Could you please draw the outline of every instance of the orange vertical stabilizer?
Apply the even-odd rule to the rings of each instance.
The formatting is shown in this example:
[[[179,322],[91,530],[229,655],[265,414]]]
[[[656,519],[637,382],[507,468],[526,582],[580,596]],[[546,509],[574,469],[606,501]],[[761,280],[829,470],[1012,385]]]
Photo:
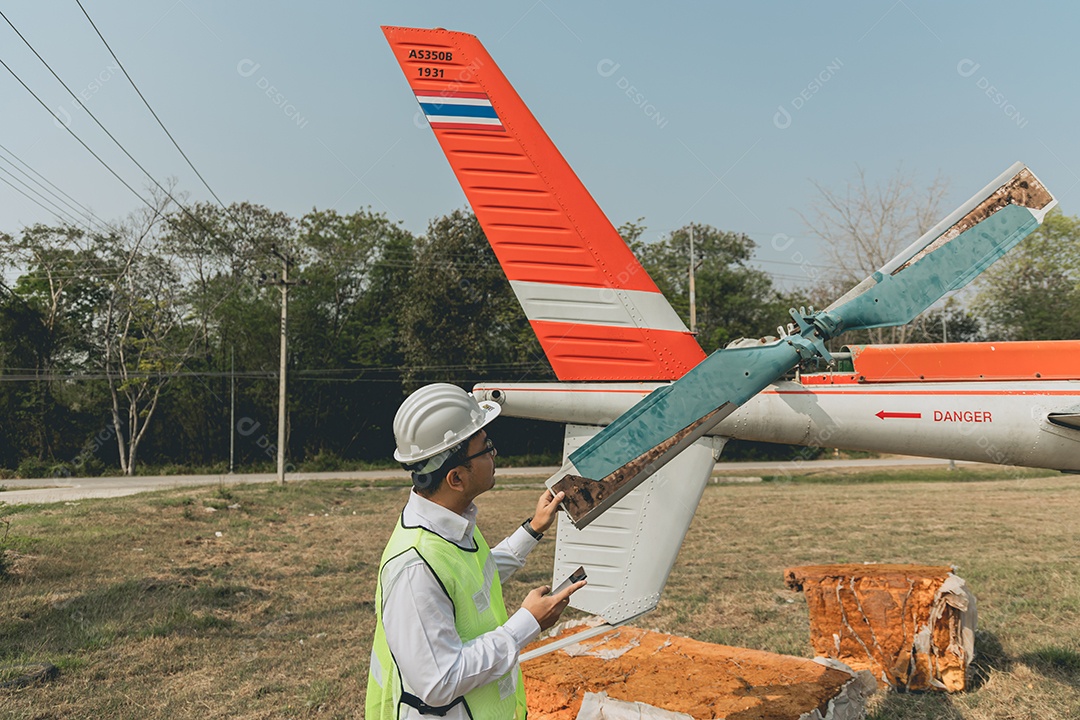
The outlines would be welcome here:
[[[704,358],[704,352],[479,41],[473,35],[439,29],[382,28],[405,75],[555,371],[560,380],[665,380],[679,378]]]

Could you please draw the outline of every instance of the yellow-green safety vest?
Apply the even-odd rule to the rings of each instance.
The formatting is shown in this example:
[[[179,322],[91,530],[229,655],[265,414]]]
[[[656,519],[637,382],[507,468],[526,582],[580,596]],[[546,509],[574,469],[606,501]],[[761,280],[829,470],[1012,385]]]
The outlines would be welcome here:
[[[391,560],[410,552],[416,552],[433,573],[453,603],[456,629],[463,642],[467,642],[504,624],[508,618],[504,603],[497,569],[489,547],[478,529],[473,531],[474,549],[464,549],[425,528],[405,526],[403,517],[392,534],[381,559],[375,602],[377,622],[371,658],[366,700],[365,720],[401,720],[403,705],[410,705],[426,715],[442,716],[456,704],[463,702],[471,720],[526,720],[524,683],[519,664],[501,678],[466,693],[445,706],[432,707],[403,689],[400,672],[386,640],[382,614],[383,571]]]

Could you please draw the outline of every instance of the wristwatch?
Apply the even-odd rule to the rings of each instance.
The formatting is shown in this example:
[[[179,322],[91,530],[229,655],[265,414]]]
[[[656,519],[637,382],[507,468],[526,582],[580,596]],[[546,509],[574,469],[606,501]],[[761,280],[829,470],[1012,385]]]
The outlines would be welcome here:
[[[522,527],[537,541],[541,540],[543,536],[543,532],[537,532],[531,525],[532,517],[528,517],[522,524]]]

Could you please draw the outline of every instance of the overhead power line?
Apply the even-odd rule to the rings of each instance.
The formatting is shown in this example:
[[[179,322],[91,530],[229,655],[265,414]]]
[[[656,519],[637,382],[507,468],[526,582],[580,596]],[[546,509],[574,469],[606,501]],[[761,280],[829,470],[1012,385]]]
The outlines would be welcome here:
[[[107,41],[84,7],[80,0],[76,0],[79,7],[127,79],[146,107],[191,169],[214,198],[227,214],[229,214],[228,208],[198,170],[180,146],[149,103]]]
[[[94,121],[98,126],[120,149],[168,198],[206,233],[213,236],[217,234],[180,202],[137,161],[131,154],[94,115],[59,76],[4,13],[0,10],[0,15],[4,20],[75,101]],[[157,215],[160,211],[133,188],[56,115],[44,102],[1,58],[0,63],[42,106],[53,118],[133,194]],[[240,286],[242,280],[238,279],[237,284],[215,304],[215,308],[219,305]]]
[[[68,207],[62,208],[51,199],[42,194],[41,190],[33,188],[17,175],[4,167],[0,167],[0,172],[4,173],[23,186],[40,198],[54,207],[58,216],[63,215],[64,222],[71,222],[73,217],[76,225],[82,221],[77,210],[61,199],[56,197],[54,193],[49,194]],[[42,189],[48,191],[43,185],[5,157],[0,156],[0,160],[8,164],[17,172],[28,179]],[[86,227],[93,229],[90,222],[85,220]],[[75,215],[70,215],[73,210]]]
[[[208,235],[214,236],[218,234],[206,225],[201,218],[195,215],[153,176],[98,119],[59,76],[1,10],[0,15],[31,51],[74,100],[121,151],[134,163],[159,190]],[[122,184],[157,215],[160,211],[133,188],[52,111],[36,93],[0,58],[0,63],[42,106],[56,120]],[[175,140],[161,122],[133,82],[125,69],[125,74],[158,122],[185,159],[230,218],[242,229],[242,224],[233,216],[179,147]],[[215,309],[243,284],[243,278],[237,278],[236,283],[214,305],[211,312]],[[96,26],[80,3],[80,7],[97,32]],[[106,46],[119,65],[119,61],[106,42]],[[98,35],[105,42],[99,31]]]
[[[51,213],[64,223],[76,225],[80,224],[80,221],[69,213],[20,179],[4,167],[0,166],[0,172],[6,175],[24,187],[31,193],[37,196],[37,198],[33,197],[25,191],[16,186],[10,181],[0,176],[0,181],[2,181],[47,211]],[[44,203],[48,203],[52,208],[47,207]],[[90,227],[87,222],[87,227]]]
[[[133,156],[97,118],[52,68],[49,64],[1,10],[0,15],[24,43],[68,93],[72,98],[127,157],[175,204],[197,223],[202,224],[201,220],[195,216],[181,203],[140,163]],[[142,200],[152,209],[156,210],[148,201]],[[27,86],[16,76],[20,83],[29,90]],[[5,64],[6,68],[14,75],[13,71]],[[50,109],[49,113],[56,117]],[[209,229],[203,226],[209,233]]]
[[[217,234],[178,200],[139,162],[133,156],[97,118],[58,75],[47,62],[1,10],[0,15],[68,93],[72,98],[113,142],[172,202],[209,235]],[[0,62],[41,105],[112,174],[155,213],[160,211],[139,194],[125,181],[64,123],[59,118],[41,99],[7,64],[0,60]]]
[[[0,156],[0,160],[3,160],[13,167],[60,202],[61,202],[77,214],[81,214],[96,221],[100,227],[116,233],[116,229],[95,214],[91,210],[64,191],[27,163],[10,149],[0,143],[0,149],[9,155],[25,168],[24,170],[6,158]],[[26,170],[28,170],[57,192],[48,189],[40,182],[32,177]],[[68,200],[62,199],[61,195]]]
[[[61,120],[35,92],[23,81],[21,77],[10,68],[4,60],[0,58],[0,63],[39,103],[45,110],[103,166],[134,195],[143,203],[152,210],[156,210],[152,204],[144,198],[107,163]]]

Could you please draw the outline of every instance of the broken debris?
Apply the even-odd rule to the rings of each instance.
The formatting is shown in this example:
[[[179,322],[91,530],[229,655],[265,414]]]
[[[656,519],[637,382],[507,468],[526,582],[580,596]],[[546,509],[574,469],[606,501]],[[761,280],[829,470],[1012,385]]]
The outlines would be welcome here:
[[[953,574],[950,567],[909,565],[840,564],[789,568],[784,575],[789,588],[803,591],[809,608],[812,644],[817,655],[836,659],[857,670],[870,670],[881,685],[901,690],[945,690],[953,693],[967,687],[967,669],[974,656],[974,634],[976,626],[975,599],[962,579]]]

